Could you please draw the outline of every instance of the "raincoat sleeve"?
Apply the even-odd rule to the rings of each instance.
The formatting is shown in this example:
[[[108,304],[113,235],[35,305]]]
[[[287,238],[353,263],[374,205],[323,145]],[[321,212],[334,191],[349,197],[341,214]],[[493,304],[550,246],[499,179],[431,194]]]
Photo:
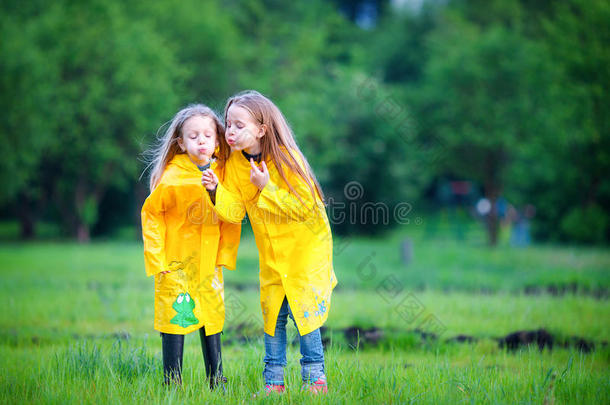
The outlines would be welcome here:
[[[288,179],[293,187],[299,195],[299,197],[292,193],[285,182],[281,181],[281,185],[275,182],[272,175],[268,182],[259,195],[257,203],[257,207],[262,210],[270,212],[275,215],[286,217],[294,221],[302,222],[311,219],[319,214],[319,210],[322,203],[313,197],[309,187],[301,177],[294,173],[288,173]],[[301,167],[305,170],[303,163],[297,156],[297,160]]]
[[[164,202],[164,195],[167,191],[163,185],[159,185],[153,191],[146,200],[141,211],[142,231],[144,246],[145,268],[147,276],[151,276],[166,270],[165,243],[166,230],[165,217],[166,202]]]
[[[240,224],[245,216],[246,212],[245,204],[242,200],[241,196],[236,187],[230,178],[227,175],[223,183],[219,182],[217,186],[215,202],[215,210],[221,220],[235,224]]]
[[[242,223],[236,224],[220,221],[220,235],[219,246],[216,266],[223,266],[230,270],[234,270],[236,265],[236,260],[238,248],[240,242],[241,224]]]
[[[286,217],[294,221],[303,222],[318,212],[317,210],[309,188],[304,184],[293,182],[293,186],[301,198],[303,202],[284,185],[280,186],[270,179],[259,195],[257,206],[259,209],[270,212],[275,215]]]

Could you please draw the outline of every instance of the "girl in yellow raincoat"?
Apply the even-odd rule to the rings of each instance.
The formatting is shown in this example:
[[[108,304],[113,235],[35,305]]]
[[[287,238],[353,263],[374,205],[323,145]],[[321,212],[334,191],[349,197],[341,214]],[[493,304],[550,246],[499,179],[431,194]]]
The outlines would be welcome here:
[[[251,223],[259,253],[261,302],[265,335],[265,392],[284,392],[283,368],[286,364],[286,331],[287,315],[292,318],[300,334],[300,341],[303,388],[316,392],[327,392],[320,328],[327,318],[331,300],[331,293],[337,282],[332,265],[332,238],[320,187],[309,165],[297,146],[290,128],[278,108],[267,98],[255,91],[245,91],[229,99],[225,111],[225,138],[233,150],[225,166],[224,180],[218,179],[213,170],[206,172],[202,177],[203,184],[210,188],[217,184],[215,207],[219,217],[229,222],[239,223],[247,212]]]
[[[211,109],[202,105],[191,105],[176,114],[154,153],[153,167],[150,180],[151,193],[144,203],[141,214],[146,274],[155,278],[155,305],[154,328],[161,332],[165,383],[176,382],[181,384],[181,376],[184,335],[199,329],[207,376],[212,389],[223,382],[220,337],[224,322],[224,290],[222,266],[234,270],[240,234],[240,225],[219,221],[213,209],[211,198],[201,185],[202,171],[212,168],[222,178],[224,164],[229,153],[229,148],[223,136],[224,128],[217,116]]]

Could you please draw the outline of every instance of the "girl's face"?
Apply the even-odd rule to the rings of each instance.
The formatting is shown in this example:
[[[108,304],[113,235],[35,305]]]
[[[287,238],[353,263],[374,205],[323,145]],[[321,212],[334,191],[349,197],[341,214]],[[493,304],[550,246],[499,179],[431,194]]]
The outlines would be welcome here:
[[[204,165],[208,163],[218,145],[216,133],[216,124],[212,118],[205,116],[198,115],[189,118],[184,123],[182,127],[182,134],[178,139],[178,143],[183,152],[186,152],[191,160],[198,165]]]
[[[234,104],[229,107],[227,113],[225,137],[227,142],[233,150],[245,150],[255,154],[260,152],[260,140],[264,134],[266,126],[258,123],[254,118],[249,111],[244,108]]]

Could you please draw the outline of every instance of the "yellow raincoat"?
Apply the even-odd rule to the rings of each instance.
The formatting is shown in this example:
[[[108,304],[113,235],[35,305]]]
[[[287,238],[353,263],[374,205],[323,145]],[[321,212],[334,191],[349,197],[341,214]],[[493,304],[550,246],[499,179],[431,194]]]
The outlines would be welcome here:
[[[168,164],[158,185],[147,198],[141,211],[146,275],[155,277],[155,305],[154,328],[162,333],[185,334],[205,326],[207,336],[223,330],[225,314],[222,266],[234,270],[241,226],[220,221],[214,212],[213,205],[207,192],[201,183],[202,173],[186,154],[178,154]],[[214,162],[211,167],[221,179],[222,173]],[[169,270],[167,274],[160,273]]]
[[[297,174],[284,170],[288,179],[306,204],[307,208],[291,193],[273,163],[267,162],[270,180],[261,192],[250,180],[250,164],[241,151],[234,151],[226,164],[224,182],[219,183],[216,194],[216,211],[221,219],[238,224],[248,214],[254,233],[259,254],[261,305],[265,332],[273,337],[280,308],[285,295],[293,313],[300,334],[305,335],[320,327],[326,321],[330,307],[331,293],[337,283],[332,262],[332,238],[326,212],[319,196],[314,200],[308,187]]]

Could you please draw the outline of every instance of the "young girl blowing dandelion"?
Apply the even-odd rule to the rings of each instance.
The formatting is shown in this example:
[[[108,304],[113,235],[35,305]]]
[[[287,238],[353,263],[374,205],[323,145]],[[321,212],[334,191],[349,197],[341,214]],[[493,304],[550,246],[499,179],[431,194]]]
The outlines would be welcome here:
[[[207,107],[199,104],[182,109],[175,115],[154,154],[150,179],[150,193],[141,211],[146,274],[155,278],[155,295],[154,328],[161,332],[165,385],[175,382],[181,384],[184,335],[199,330],[207,377],[212,389],[225,382],[222,370],[220,336],[224,323],[224,290],[222,266],[234,270],[241,225],[221,222],[214,213],[210,197],[201,184],[201,172],[212,168],[222,179],[224,163],[229,153],[229,147],[223,137],[224,128],[215,113]]]
[[[226,164],[223,181],[212,169],[203,174],[202,181],[206,188],[215,190],[215,207],[219,217],[228,222],[239,223],[247,212],[251,223],[259,253],[260,269],[260,293],[265,336],[264,379],[266,393],[284,392],[284,368],[286,364],[286,325],[288,315],[293,319],[300,335],[300,344],[303,388],[313,392],[328,392],[320,328],[326,320],[330,307],[331,293],[337,282],[332,265],[332,236],[323,203],[323,194],[312,170],[296,144],[293,134],[283,115],[273,102],[256,91],[246,91],[229,98],[225,110],[225,138],[233,150]]]

